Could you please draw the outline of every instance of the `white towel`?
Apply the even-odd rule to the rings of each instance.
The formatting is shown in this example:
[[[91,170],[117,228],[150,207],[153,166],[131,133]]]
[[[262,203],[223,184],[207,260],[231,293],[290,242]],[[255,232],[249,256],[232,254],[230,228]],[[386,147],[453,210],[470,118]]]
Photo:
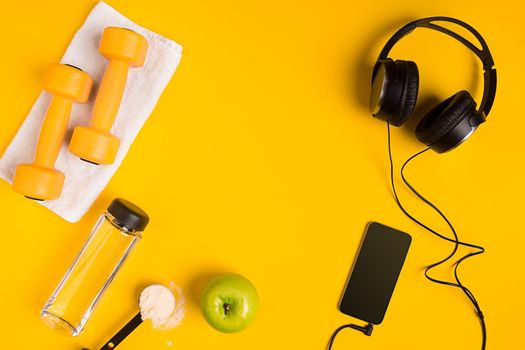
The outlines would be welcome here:
[[[148,30],[132,22],[105,3],[101,2],[96,5],[72,40],[61,61],[80,68],[89,74],[94,80],[94,86],[88,104],[74,104],[66,138],[54,167],[64,173],[66,178],[61,196],[55,200],[39,202],[63,218],[71,222],[76,222],[82,218],[105,187],[123,160],[136,136],[154,108],[161,94],[177,68],[181,57],[182,47],[175,42]],[[97,50],[103,30],[108,26],[123,27],[136,31],[147,39],[149,46],[144,66],[130,69],[125,92],[111,133],[120,139],[120,147],[113,164],[96,166],[82,161],[67,150],[73,128],[78,125],[89,125],[91,113],[97,90],[108,62]],[[43,119],[50,101],[50,96],[42,91],[22,125],[0,160],[0,177],[11,184],[18,163],[32,163],[35,149]]]

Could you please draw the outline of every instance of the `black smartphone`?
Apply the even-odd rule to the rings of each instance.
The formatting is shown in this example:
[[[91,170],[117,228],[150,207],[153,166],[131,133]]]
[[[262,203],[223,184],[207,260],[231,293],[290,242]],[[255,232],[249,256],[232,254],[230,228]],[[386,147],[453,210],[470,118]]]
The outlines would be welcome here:
[[[356,318],[376,325],[382,322],[407,254],[411,243],[411,235],[373,221],[368,226],[356,260],[339,306],[341,312]]]

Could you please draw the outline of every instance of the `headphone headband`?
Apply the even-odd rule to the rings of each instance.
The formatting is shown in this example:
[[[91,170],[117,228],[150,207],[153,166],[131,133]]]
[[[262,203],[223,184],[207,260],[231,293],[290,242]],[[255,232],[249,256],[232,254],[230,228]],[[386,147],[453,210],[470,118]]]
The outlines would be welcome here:
[[[468,24],[460,20],[450,17],[438,16],[420,19],[409,23],[398,30],[387,42],[379,54],[378,61],[387,58],[390,51],[395,44],[418,27],[421,27],[435,30],[450,36],[462,43],[482,61],[484,73],[484,84],[483,97],[478,110],[483,113],[485,116],[489,114],[495,98],[497,77],[493,59],[487,44],[479,32]],[[432,23],[437,21],[448,22],[456,24],[464,28],[474,35],[481,45],[482,49],[478,49],[475,45],[457,33],[442,26]],[[376,68],[374,68],[373,77],[376,73]]]

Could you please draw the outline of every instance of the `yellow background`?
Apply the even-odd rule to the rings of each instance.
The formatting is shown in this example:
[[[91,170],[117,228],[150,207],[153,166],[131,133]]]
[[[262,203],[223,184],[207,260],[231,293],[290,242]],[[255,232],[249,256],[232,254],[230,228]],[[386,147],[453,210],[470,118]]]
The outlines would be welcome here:
[[[350,330],[340,335],[333,349],[480,349],[480,328],[470,303],[458,290],[431,284],[424,279],[422,267],[446,255],[452,248],[411,223],[396,207],[389,188],[385,124],[370,117],[367,107],[371,65],[388,36],[409,20],[432,15],[451,15],[469,22],[483,34],[491,48],[498,70],[498,94],[489,120],[461,148],[444,155],[428,153],[406,171],[413,183],[449,215],[463,239],[486,246],[487,253],[464,264],[461,270],[465,283],[475,292],[487,317],[489,349],[524,349],[525,306],[523,204],[525,194],[523,153],[524,31],[522,24],[525,7],[522,1],[270,1],[147,1],[113,0],[109,3],[130,19],[184,45],[183,58],[178,69],[117,173],[86,216],[73,225],[12,191],[7,183],[0,184],[2,286],[1,347],[13,349],[97,349],[137,311],[136,302],[141,288],[152,282],[176,282],[187,295],[187,317],[180,328],[162,334],[144,323],[119,349],[168,349],[167,340],[177,349],[322,349],[335,327],[353,320],[337,312],[337,305],[367,222],[375,220],[411,233],[414,242],[384,321],[369,338]],[[107,204],[117,195],[138,203],[151,215],[152,222],[80,337],[71,339],[54,333],[39,321],[39,312]],[[75,32],[96,2],[91,1],[13,1],[2,5],[0,27],[4,49],[0,59],[2,107],[0,152],[4,151],[41,89],[42,73],[47,64],[58,61]],[[422,101],[436,95],[440,100],[465,87],[480,101],[482,87],[476,59],[460,43],[421,28],[394,50],[392,57],[416,60],[420,69]],[[252,327],[239,335],[221,335],[206,324],[197,306],[198,289],[211,275],[230,270],[245,275],[257,286],[261,299],[260,315]],[[393,130],[394,155],[397,164],[421,148],[408,127]],[[410,211],[443,231],[445,226],[403,188],[400,194]],[[451,277],[449,268],[436,274]]]

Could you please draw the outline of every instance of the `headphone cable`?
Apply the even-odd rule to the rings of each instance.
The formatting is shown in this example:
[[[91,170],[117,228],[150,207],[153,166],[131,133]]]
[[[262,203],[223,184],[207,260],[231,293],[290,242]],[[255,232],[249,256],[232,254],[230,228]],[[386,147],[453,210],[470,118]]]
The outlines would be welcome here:
[[[458,267],[462,262],[471,257],[484,253],[485,249],[481,246],[460,241],[457,232],[449,220],[440,209],[422,195],[412,186],[404,175],[404,171],[409,162],[431,149],[428,147],[418,152],[410,157],[403,163],[400,173],[403,181],[410,191],[431,208],[440,215],[447,224],[453,234],[454,239],[445,236],[421,222],[408,212],[403,206],[397,194],[394,178],[394,167],[392,153],[391,142],[390,123],[387,121],[388,151],[390,166],[390,179],[394,197],[398,206],[405,215],[418,225],[440,238],[449,242],[454,243],[454,247],[448,256],[435,263],[431,264],[425,268],[425,277],[432,282],[453,287],[460,288],[469,299],[474,307],[477,315],[479,319],[482,333],[482,344],[481,349],[485,350],[487,337],[485,320],[479,304],[474,295],[467,287],[462,284],[458,274]],[[451,259],[457,252],[459,246],[463,246],[475,249],[475,251],[466,254],[454,263],[454,276],[456,283],[435,278],[429,275],[429,271]]]
[[[353,324],[346,324],[339,327],[333,332],[330,338],[327,346],[327,350],[331,350],[334,341],[339,332],[346,328],[351,328],[353,329],[361,332],[368,336],[371,336],[373,329],[373,324],[369,323],[365,326],[360,326]]]

